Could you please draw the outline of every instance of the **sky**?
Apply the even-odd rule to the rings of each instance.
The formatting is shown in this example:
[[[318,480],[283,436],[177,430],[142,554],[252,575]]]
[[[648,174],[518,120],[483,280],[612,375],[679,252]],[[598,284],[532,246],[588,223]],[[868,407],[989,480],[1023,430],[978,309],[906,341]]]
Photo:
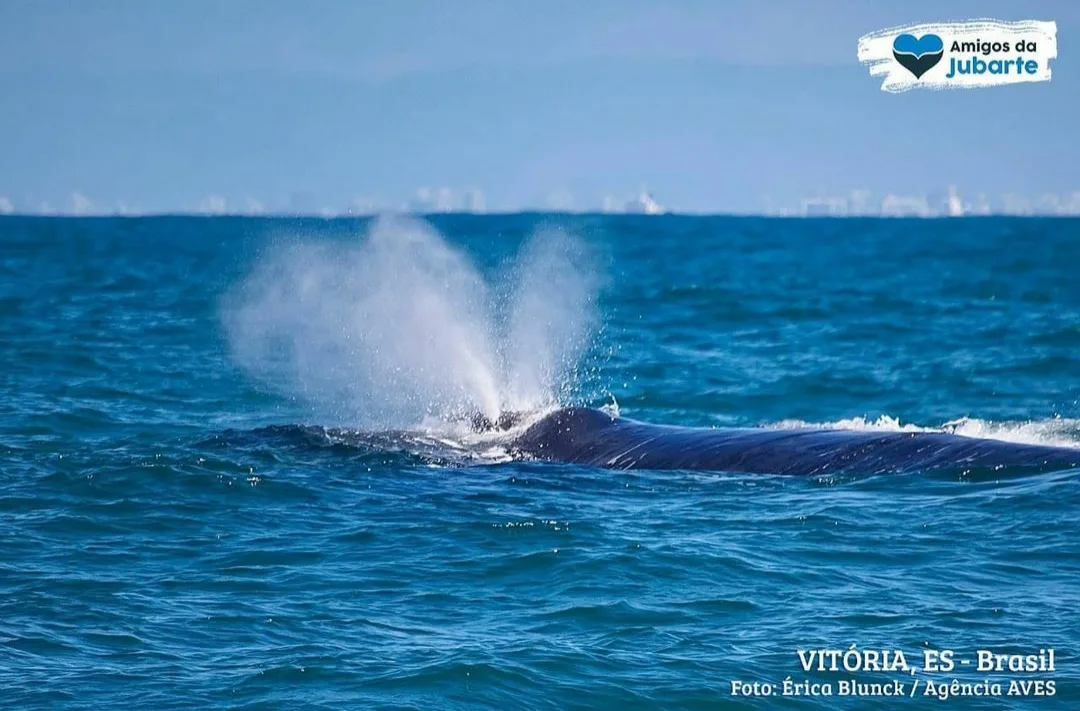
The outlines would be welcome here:
[[[954,184],[965,193],[1036,195],[1080,192],[1080,144],[1070,127],[1080,113],[1080,4],[1073,0],[1017,2],[806,0],[307,0],[94,0],[0,0],[0,212],[341,211],[444,201],[481,210],[598,209],[606,199],[624,201],[645,187],[668,209],[697,212],[754,212],[810,196],[864,191],[918,195]],[[975,90],[886,92],[855,57],[858,37],[897,24],[978,18],[1056,20],[1059,52],[1051,81]]]

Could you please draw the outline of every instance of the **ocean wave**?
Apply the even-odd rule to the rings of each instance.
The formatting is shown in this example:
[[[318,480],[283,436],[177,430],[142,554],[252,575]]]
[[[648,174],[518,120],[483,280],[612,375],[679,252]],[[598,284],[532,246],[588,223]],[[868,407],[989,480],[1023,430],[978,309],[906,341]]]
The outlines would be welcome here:
[[[771,428],[782,429],[807,429],[900,432],[939,432],[980,439],[989,439],[1015,443],[1080,448],[1080,419],[1056,417],[1042,420],[1016,421],[995,421],[976,418],[958,418],[934,427],[902,422],[898,417],[882,415],[877,418],[855,417],[828,422],[812,422],[796,419],[787,419],[766,425]]]

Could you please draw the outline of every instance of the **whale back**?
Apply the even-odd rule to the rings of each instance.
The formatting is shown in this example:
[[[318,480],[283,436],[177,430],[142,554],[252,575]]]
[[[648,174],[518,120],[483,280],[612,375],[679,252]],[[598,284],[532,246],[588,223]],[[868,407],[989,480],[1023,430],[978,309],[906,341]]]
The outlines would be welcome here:
[[[537,459],[573,463],[612,469],[701,470],[801,475],[845,473],[871,474],[944,469],[978,469],[1008,467],[1066,469],[1080,466],[1080,449],[1015,443],[966,437],[942,432],[888,432],[815,429],[725,428],[699,428],[649,424],[616,417],[590,408],[566,408],[553,412],[528,428],[516,441],[514,447],[521,454]]]

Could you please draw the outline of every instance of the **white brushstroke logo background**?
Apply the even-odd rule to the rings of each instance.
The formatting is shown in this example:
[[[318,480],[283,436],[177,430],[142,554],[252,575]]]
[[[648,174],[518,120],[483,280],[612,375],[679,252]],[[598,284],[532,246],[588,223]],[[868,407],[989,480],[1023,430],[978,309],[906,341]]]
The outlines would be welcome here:
[[[1050,60],[1057,58],[1056,21],[1023,21],[1009,22],[990,19],[979,19],[952,23],[928,23],[896,27],[867,34],[859,39],[857,56],[860,62],[869,65],[870,75],[884,77],[881,89],[888,92],[901,92],[917,88],[936,89],[989,87],[1016,83],[1049,81],[1051,77]],[[939,61],[918,78],[894,57],[894,43],[900,35],[910,35],[919,40],[929,34],[941,37],[945,53]],[[976,43],[983,47],[1008,44],[1008,50],[987,51],[953,50],[965,43]],[[984,71],[963,73],[973,60],[985,63]],[[999,62],[994,67],[1004,71],[1004,64],[1009,63],[1008,73],[991,73],[991,62]],[[1018,42],[1026,49],[1017,51]],[[1026,51],[1033,43],[1035,50]]]

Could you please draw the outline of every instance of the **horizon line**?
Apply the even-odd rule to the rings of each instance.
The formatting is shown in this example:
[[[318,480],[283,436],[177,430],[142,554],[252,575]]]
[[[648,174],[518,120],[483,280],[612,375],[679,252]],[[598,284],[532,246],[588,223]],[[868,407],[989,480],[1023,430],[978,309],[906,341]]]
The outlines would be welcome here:
[[[0,218],[77,220],[92,219],[192,218],[207,219],[215,218],[285,220],[291,219],[350,220],[371,219],[383,216],[402,216],[423,218],[460,216],[475,217],[499,217],[529,215],[546,215],[592,217],[600,216],[609,217],[659,218],[668,217],[725,217],[782,219],[786,220],[911,219],[923,220],[944,219],[950,220],[1004,217],[1027,218],[1080,218],[1080,213],[1042,212],[995,212],[952,215],[945,213],[923,214],[889,214],[873,213],[817,214],[751,212],[713,212],[667,211],[659,213],[526,209],[501,211],[497,210],[471,211],[464,210],[415,212],[407,211],[392,211],[364,213],[276,212],[253,213],[240,211],[215,213],[200,211],[170,211],[135,213],[118,212],[78,214],[74,213],[12,212],[0,213]]]

